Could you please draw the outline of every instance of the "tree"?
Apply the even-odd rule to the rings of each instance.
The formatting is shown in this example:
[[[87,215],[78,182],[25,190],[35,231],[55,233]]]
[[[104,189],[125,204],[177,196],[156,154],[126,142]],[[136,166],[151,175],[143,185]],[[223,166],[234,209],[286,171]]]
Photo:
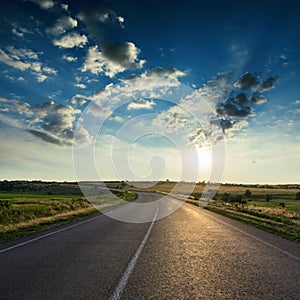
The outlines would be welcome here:
[[[285,208],[285,202],[280,202],[279,205],[283,208]]]
[[[300,191],[296,193],[296,198],[294,199],[299,200],[300,200]]]
[[[248,189],[247,189],[244,194],[245,196],[249,198],[250,197],[252,196],[252,192]]]
[[[268,202],[272,199],[272,195],[270,194],[266,194],[265,197],[266,201]]]

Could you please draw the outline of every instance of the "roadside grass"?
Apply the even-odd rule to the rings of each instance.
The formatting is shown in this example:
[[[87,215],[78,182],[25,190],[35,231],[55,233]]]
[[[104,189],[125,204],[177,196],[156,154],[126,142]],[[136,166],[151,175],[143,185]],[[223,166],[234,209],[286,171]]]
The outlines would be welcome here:
[[[300,200],[296,200],[296,195],[299,190],[299,185],[295,188],[285,188],[281,186],[252,186],[224,185],[216,186],[216,194],[205,208],[206,209],[228,217],[276,234],[293,241],[300,243]],[[199,206],[201,197],[203,193],[205,184],[196,184],[187,202],[194,205]],[[174,188],[177,183],[173,182],[161,182],[152,188],[153,191],[164,194],[168,193]],[[184,194],[191,189],[191,183],[181,183],[179,195]],[[246,197],[246,190],[250,191],[249,195]],[[211,185],[211,189],[214,190],[214,185]]]
[[[66,195],[24,194],[0,193],[0,243],[9,240],[20,237],[61,224],[67,223],[76,219],[96,213],[100,210],[108,209],[125,203],[121,200],[117,201],[110,194],[101,194],[97,199],[95,207],[82,195]],[[137,198],[137,194],[133,192],[122,191],[114,193],[120,198],[126,201],[133,201]]]
[[[242,222],[256,227],[265,231],[276,234],[282,237],[295,242],[300,243],[300,225],[294,220],[282,217],[272,215],[256,213],[250,210],[240,209],[235,209],[225,208],[221,206],[217,206],[210,203],[205,209],[225,216]]]

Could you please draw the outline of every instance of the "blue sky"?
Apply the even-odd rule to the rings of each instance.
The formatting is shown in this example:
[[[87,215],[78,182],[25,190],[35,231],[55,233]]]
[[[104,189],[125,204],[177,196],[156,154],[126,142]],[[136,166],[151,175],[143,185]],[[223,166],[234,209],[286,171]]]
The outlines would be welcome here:
[[[0,151],[1,179],[27,179],[60,180],[96,179],[100,172],[102,179],[157,180],[167,178],[177,180],[209,180],[211,169],[217,160],[211,157],[212,148],[222,140],[226,146],[225,158],[226,162],[222,181],[253,183],[300,183],[300,151],[299,125],[300,105],[299,71],[300,67],[300,4],[296,1],[171,1],[86,1],[14,0],[0,4],[0,129]],[[91,158],[97,170],[89,170],[87,161]],[[93,146],[92,157],[82,159],[84,153],[88,153]]]

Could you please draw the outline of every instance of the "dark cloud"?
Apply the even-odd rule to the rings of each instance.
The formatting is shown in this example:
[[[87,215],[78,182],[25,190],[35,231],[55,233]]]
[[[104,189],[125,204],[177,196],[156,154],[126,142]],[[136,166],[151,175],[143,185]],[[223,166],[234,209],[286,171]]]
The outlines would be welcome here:
[[[236,96],[228,99],[223,103],[218,104],[216,108],[216,111],[219,115],[232,117],[243,118],[247,117],[248,116],[252,113],[252,110],[249,104],[249,101],[245,93],[241,93]]]
[[[137,62],[138,55],[140,51],[133,43],[129,42],[117,42],[119,43],[114,43],[103,45],[102,48],[104,58],[124,68],[125,69],[135,69],[139,67],[138,60]]]
[[[31,105],[28,103],[16,100],[10,100],[0,97],[0,103],[2,107],[1,113],[10,115],[5,119],[7,123],[15,127],[22,128],[30,133],[46,142],[58,145],[68,146],[72,145],[76,116],[82,112],[79,110],[67,105],[57,104],[53,101],[35,105]],[[83,128],[80,128],[80,135],[77,133],[80,138],[80,144],[85,144],[90,142],[90,137],[88,131]],[[13,122],[13,117],[21,122]]]
[[[249,101],[254,104],[262,104],[267,102],[267,100],[265,96],[258,94],[252,94],[254,95],[250,96]]]
[[[264,92],[275,88],[275,84],[279,79],[279,77],[277,76],[273,76],[275,77],[271,77],[261,82],[258,87],[258,91],[260,92]]]
[[[275,83],[279,80],[279,77],[277,76],[270,77],[266,79],[261,81],[259,77],[256,75],[250,72],[246,72],[246,73],[242,75],[240,79],[234,85],[234,86],[243,90],[253,90],[253,91],[262,93],[269,90],[273,89],[275,87]]]
[[[257,85],[258,87],[259,82],[257,78],[257,76],[250,72],[247,72],[241,76],[240,80],[235,83],[234,86],[244,90],[256,89]]]
[[[55,136],[47,132],[37,130],[33,129],[27,129],[28,132],[37,137],[43,140],[44,141],[49,143],[58,145],[63,146],[71,146],[72,144],[71,142],[58,138]]]
[[[97,40],[100,45],[105,44],[110,42],[110,38],[109,34],[113,25],[120,24],[119,18],[115,11],[104,5],[98,4],[87,6],[78,15],[79,19],[84,22],[88,30]]]
[[[97,70],[105,73],[107,76],[112,77],[116,74],[128,70],[134,70],[142,67],[146,61],[138,58],[140,50],[134,43],[126,41],[122,41],[122,31],[124,19],[123,17],[117,15],[115,11],[104,5],[94,5],[84,9],[78,14],[79,19],[84,22],[90,34],[96,39],[100,52],[91,53],[95,59],[92,61],[91,55],[87,56],[85,66],[89,65],[91,67],[83,67],[83,70]],[[114,37],[118,42],[110,38]]]

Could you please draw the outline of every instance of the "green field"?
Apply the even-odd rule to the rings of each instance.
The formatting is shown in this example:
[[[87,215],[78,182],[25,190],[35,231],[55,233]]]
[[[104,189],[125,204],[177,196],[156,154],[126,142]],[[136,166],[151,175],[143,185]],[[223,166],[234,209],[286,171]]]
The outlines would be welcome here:
[[[56,195],[40,194],[0,193],[0,241],[3,241],[18,237],[62,223],[68,222],[78,218],[98,212],[85,198],[83,195],[70,195],[66,194],[62,195]],[[117,201],[109,194],[103,194],[97,201],[97,209],[104,209],[121,204],[122,200]],[[136,198],[136,194],[129,192],[115,192],[117,196],[126,201],[134,201]]]

